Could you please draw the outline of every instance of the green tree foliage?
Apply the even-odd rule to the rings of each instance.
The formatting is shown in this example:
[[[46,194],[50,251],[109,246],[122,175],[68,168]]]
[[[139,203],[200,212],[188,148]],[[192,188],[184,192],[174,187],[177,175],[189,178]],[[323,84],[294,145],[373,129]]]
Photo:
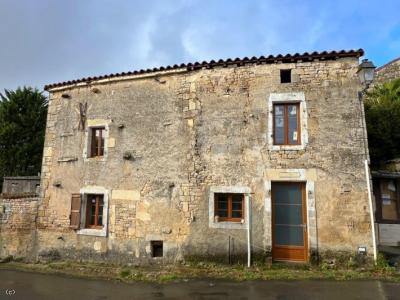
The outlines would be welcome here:
[[[365,103],[365,109],[368,135],[369,147],[371,158],[372,165],[378,166],[383,161],[395,158],[400,157],[400,78],[380,85],[376,85],[367,95]]]
[[[2,176],[13,176],[36,175],[40,172],[44,140],[47,111],[47,100],[45,96],[36,89],[28,87],[20,88],[14,91],[5,90],[4,94],[0,93],[0,187],[2,186]]]

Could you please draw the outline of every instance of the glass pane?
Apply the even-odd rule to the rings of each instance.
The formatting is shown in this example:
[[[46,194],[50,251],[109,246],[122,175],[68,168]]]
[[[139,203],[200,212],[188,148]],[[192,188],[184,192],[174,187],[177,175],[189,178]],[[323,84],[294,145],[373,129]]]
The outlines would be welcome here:
[[[284,106],[282,105],[275,105],[274,108],[274,126],[275,130],[274,135],[274,140],[275,144],[283,144],[284,142]]]
[[[218,209],[224,209],[224,210],[228,209],[228,202],[226,201],[219,200],[217,204]]]
[[[243,194],[232,194],[232,210],[242,210],[243,198]]]
[[[95,215],[91,215],[90,220],[90,225],[94,225],[95,223]]]
[[[381,196],[382,218],[385,220],[399,220],[398,207],[397,208],[398,203],[397,195],[396,188],[397,190],[396,182],[393,180],[381,180]]]
[[[303,224],[302,207],[301,205],[285,205],[279,204],[281,205],[275,205],[274,211],[275,215],[274,214],[275,220],[275,224],[281,224],[298,225]]]
[[[301,226],[288,226],[276,225],[274,228],[274,234],[275,244],[277,245],[298,246],[304,246],[303,235],[303,227]]]
[[[96,153],[100,153],[97,151],[99,151],[99,147],[102,147],[100,146],[101,140],[100,142],[100,137],[96,137],[96,144],[95,145],[96,149]]]
[[[226,210],[218,210],[216,215],[220,217],[228,217],[228,211]]]
[[[217,193],[214,195],[215,199],[217,208],[222,209],[228,209],[228,195],[226,194],[221,193]]]
[[[99,215],[98,217],[98,221],[97,225],[102,226],[103,225],[102,222],[102,216]]]
[[[232,210],[242,210],[242,202],[232,202]]]
[[[232,211],[232,217],[235,218],[242,218],[242,211]]]
[[[297,204],[302,204],[302,197],[301,186],[299,185],[292,185],[286,184],[288,185],[278,184],[272,184],[272,191],[274,198],[274,202],[280,204],[278,203]]]
[[[289,144],[297,144],[299,136],[298,135],[298,106],[296,105],[289,105],[288,108],[288,138]]]
[[[104,145],[105,137],[104,139],[105,134],[105,130],[103,129],[101,129],[101,138],[99,142],[100,148],[100,155],[103,155],[104,153]]]

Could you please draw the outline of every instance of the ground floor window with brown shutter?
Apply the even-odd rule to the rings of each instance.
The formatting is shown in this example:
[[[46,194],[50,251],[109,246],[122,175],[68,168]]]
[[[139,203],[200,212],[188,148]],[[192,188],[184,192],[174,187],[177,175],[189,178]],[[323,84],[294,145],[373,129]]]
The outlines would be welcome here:
[[[217,217],[218,222],[242,222],[244,219],[244,194],[238,193],[214,193],[215,205],[215,217]]]
[[[89,194],[87,195],[86,212],[86,228],[94,228],[98,229],[103,227],[103,213],[104,199],[103,195]]]
[[[79,194],[72,194],[71,203],[70,225],[71,228],[75,229],[79,229],[80,222],[81,216],[80,212],[81,210],[81,195]]]

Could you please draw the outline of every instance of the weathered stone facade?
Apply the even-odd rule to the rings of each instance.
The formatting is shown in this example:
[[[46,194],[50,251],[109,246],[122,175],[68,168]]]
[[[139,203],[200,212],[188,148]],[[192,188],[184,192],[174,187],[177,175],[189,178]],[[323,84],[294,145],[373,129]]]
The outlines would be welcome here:
[[[297,60],[272,63],[248,63],[193,70],[183,67],[140,74],[126,75],[49,88],[50,95],[41,182],[42,192],[39,208],[36,248],[38,254],[55,249],[65,258],[92,259],[105,259],[118,262],[146,262],[151,260],[151,241],[164,241],[164,261],[177,261],[191,257],[205,257],[226,260],[229,251],[233,256],[245,255],[247,250],[247,229],[250,225],[252,254],[267,255],[271,249],[271,181],[300,181],[306,183],[308,247],[310,254],[331,251],[346,251],[354,254],[359,246],[365,246],[372,254],[372,243],[364,162],[366,158],[362,111],[357,94],[360,89],[356,74],[359,54],[325,60]],[[300,101],[302,135],[302,144],[294,147],[277,147],[271,144],[271,108],[274,101],[295,100]],[[71,194],[100,193],[105,195],[107,225],[100,231],[70,229]],[[233,224],[214,224],[212,211],[215,191],[244,192],[250,207],[244,222]],[[104,156],[100,158],[87,158],[88,128],[104,125],[106,131]],[[280,69],[292,69],[292,83],[280,83]],[[81,130],[80,104],[87,103],[85,129]]]
[[[382,66],[376,69],[375,74],[374,83],[381,83],[400,78],[400,58],[397,58]]]
[[[38,203],[38,197],[24,198],[4,198],[0,197],[0,257],[6,257],[10,255],[17,257],[35,259],[35,253],[34,249],[36,229],[36,222]]]

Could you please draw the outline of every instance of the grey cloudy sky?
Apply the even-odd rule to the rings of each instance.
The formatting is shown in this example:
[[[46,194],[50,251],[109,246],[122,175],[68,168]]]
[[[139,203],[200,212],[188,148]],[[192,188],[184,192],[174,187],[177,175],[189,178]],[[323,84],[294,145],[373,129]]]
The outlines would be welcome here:
[[[361,1],[341,0],[332,1],[312,0],[295,1],[283,0],[150,0],[144,1],[68,0],[0,0],[0,93],[4,88],[11,89],[25,85],[41,88],[45,84],[91,76],[193,61],[199,61],[223,58],[293,53],[298,52],[364,48],[367,57],[373,60],[378,66],[400,55],[400,0]]]

